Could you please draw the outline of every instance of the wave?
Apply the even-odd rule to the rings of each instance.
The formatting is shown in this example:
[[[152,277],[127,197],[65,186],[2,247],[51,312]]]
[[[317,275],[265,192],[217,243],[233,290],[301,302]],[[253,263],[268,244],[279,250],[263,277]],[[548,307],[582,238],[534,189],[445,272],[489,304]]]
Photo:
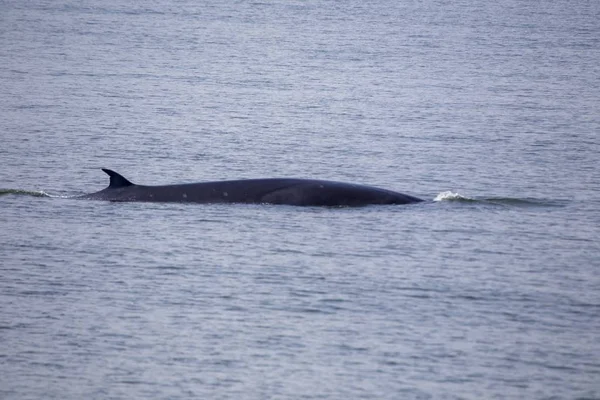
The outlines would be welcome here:
[[[526,207],[565,207],[567,202],[563,200],[520,198],[498,197],[476,198],[468,197],[459,193],[449,191],[445,191],[438,194],[433,200],[435,202],[443,202],[474,203],[494,205]],[[18,189],[0,189],[0,196],[12,195],[38,197],[55,198],[70,198],[77,197],[77,195],[53,195],[43,191],[38,191]]]
[[[437,202],[444,201],[466,203],[474,203],[506,206],[529,207],[563,207],[566,205],[566,201],[562,200],[546,199],[522,198],[498,197],[490,197],[476,198],[468,197],[459,193],[450,191],[446,191],[438,194],[433,201]]]
[[[0,189],[0,196],[9,195],[20,195],[38,197],[55,197],[43,191],[36,191],[17,189]]]
[[[67,198],[65,199],[76,197],[78,196],[60,195],[56,195],[48,193],[44,191],[38,191],[18,189],[0,189],[0,196],[10,195],[25,196],[37,197],[52,198]]]

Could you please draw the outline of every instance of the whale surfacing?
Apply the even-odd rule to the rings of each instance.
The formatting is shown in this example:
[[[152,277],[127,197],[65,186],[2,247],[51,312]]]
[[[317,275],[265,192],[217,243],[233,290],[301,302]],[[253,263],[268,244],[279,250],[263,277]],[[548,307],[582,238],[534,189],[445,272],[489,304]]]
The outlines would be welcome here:
[[[131,182],[121,175],[109,169],[101,169],[110,176],[110,185],[101,191],[81,196],[78,198],[119,202],[178,202],[201,203],[226,203],[271,204],[302,206],[332,206],[345,207],[375,205],[418,203],[424,200],[412,196],[376,187],[332,181],[290,178],[273,178],[236,180],[153,186],[138,185]]]

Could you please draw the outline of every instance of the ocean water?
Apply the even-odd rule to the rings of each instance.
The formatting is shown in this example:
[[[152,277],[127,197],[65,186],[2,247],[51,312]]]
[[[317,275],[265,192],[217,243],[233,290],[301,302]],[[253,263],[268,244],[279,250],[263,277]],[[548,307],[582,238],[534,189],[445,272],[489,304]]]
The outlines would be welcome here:
[[[286,399],[600,399],[600,2],[594,1],[320,1],[226,2],[8,1],[0,3],[0,399],[129,399],[133,398]],[[159,184],[260,177],[297,177],[339,180],[379,186],[424,198],[427,202],[412,205],[333,208],[250,205],[123,203],[77,200],[70,197],[99,190],[109,183],[101,167],[114,169],[138,184]]]

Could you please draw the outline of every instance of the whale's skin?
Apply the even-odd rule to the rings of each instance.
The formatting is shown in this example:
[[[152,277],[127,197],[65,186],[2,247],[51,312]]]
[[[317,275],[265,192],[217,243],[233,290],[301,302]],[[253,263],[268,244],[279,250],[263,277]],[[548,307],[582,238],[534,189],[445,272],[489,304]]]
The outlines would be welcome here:
[[[110,177],[110,185],[106,189],[78,197],[83,199],[102,200],[116,202],[169,202],[192,203],[234,203],[257,204],[273,204],[299,206],[313,206],[350,207],[371,205],[406,204],[421,202],[419,198],[385,189],[357,184],[322,180],[285,178],[248,179],[155,186],[135,185],[121,175],[109,169],[103,169]]]

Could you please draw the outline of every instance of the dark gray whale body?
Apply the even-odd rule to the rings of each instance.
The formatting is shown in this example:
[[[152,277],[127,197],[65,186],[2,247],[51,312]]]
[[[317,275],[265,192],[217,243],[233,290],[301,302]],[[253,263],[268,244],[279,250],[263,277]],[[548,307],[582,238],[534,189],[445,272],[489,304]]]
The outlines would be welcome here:
[[[415,203],[423,201],[418,198],[388,190],[368,186],[331,181],[285,178],[253,179],[195,183],[159,186],[135,185],[116,172],[106,169],[102,170],[110,176],[110,185],[105,189],[98,192],[80,196],[80,198],[121,202],[181,202],[204,203],[238,203],[275,204],[301,206],[356,206]]]

